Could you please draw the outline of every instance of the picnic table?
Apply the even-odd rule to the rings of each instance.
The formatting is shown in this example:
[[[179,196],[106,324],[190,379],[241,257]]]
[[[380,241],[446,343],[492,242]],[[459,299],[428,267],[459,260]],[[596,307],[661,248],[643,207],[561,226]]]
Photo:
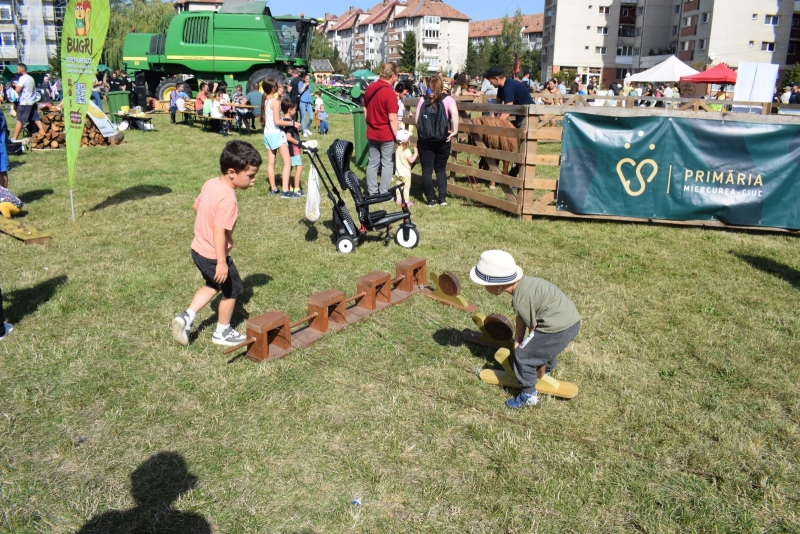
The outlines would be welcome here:
[[[237,127],[241,136],[241,127],[243,122],[247,130],[248,136],[252,132],[249,124],[248,119],[255,118],[252,114],[252,110],[257,108],[258,106],[249,105],[245,104],[231,104],[231,107],[235,110],[241,109],[250,111],[252,115],[243,115],[237,112],[236,115],[237,123]]]
[[[145,114],[115,113],[111,115],[114,117],[114,123],[117,124],[121,123],[122,121],[126,121],[131,129],[140,129],[144,131],[154,131],[154,127],[152,123],[152,117]]]

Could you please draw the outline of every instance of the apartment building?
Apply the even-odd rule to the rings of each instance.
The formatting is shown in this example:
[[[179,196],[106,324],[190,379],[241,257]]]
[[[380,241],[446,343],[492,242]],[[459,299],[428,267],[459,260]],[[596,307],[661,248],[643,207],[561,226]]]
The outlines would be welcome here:
[[[0,71],[7,65],[12,65],[21,61],[31,65],[48,65],[50,56],[54,54],[61,37],[61,31],[67,0],[0,0]]]
[[[688,64],[695,63],[713,64],[724,63],[735,68],[741,62],[775,63],[784,67],[800,61],[800,0],[546,0],[542,42],[543,50],[542,71],[551,74],[566,69],[577,69],[584,79],[589,75],[597,75],[606,86],[616,79],[622,80],[627,73],[634,73],[651,68],[673,54]]]
[[[385,0],[366,11],[352,7],[344,14],[338,17],[338,22],[326,33],[331,44],[338,47],[341,59],[353,69],[363,67],[366,61],[370,61],[373,65],[400,59],[400,46],[409,32],[415,32],[417,43],[417,64],[427,64],[426,74],[436,72],[454,73],[465,65],[470,18],[440,0],[410,0],[404,1]]]
[[[490,20],[474,21],[469,23],[469,39],[472,45],[476,47],[485,45],[487,42],[493,42],[500,36],[502,29],[503,19],[488,19]],[[523,15],[522,20],[522,28],[521,33],[524,46],[531,50],[537,50],[542,48],[542,32],[544,15],[540,13],[536,14]]]

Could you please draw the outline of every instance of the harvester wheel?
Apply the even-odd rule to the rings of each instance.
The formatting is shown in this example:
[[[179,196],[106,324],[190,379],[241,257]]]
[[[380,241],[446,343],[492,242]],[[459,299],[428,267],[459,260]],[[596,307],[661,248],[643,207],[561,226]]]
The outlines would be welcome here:
[[[285,78],[283,74],[277,70],[268,68],[258,70],[251,75],[247,83],[247,92],[260,89],[261,83],[268,78],[273,78],[277,80],[279,84],[284,84]]]
[[[162,101],[169,100],[171,95],[177,88],[179,81],[177,78],[166,78],[160,82],[156,89],[155,98]]]

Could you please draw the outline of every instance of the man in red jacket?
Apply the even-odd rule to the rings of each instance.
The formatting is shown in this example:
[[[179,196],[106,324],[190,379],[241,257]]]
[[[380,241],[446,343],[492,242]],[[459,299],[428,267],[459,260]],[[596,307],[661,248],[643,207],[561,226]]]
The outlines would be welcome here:
[[[397,67],[395,63],[388,62],[383,65],[378,80],[368,86],[364,96],[364,111],[367,127],[367,136],[369,148],[369,161],[366,172],[368,195],[387,192],[390,186],[393,172],[392,160],[395,136],[398,130],[398,101],[393,87],[398,78]],[[377,180],[379,167],[381,171],[381,179],[379,188]]]

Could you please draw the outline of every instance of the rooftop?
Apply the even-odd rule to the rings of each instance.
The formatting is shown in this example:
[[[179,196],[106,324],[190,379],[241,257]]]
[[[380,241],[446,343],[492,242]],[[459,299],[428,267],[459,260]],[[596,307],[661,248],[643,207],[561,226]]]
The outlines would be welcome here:
[[[499,36],[502,29],[503,18],[499,19],[493,19],[469,22],[469,38]],[[541,33],[543,30],[543,14],[539,13],[538,14],[522,15],[523,34],[534,33]]]
[[[408,0],[404,5],[404,10],[395,16],[396,19],[409,18],[413,18],[425,16],[437,16],[444,19],[461,20],[467,21],[471,18],[440,0]]]

